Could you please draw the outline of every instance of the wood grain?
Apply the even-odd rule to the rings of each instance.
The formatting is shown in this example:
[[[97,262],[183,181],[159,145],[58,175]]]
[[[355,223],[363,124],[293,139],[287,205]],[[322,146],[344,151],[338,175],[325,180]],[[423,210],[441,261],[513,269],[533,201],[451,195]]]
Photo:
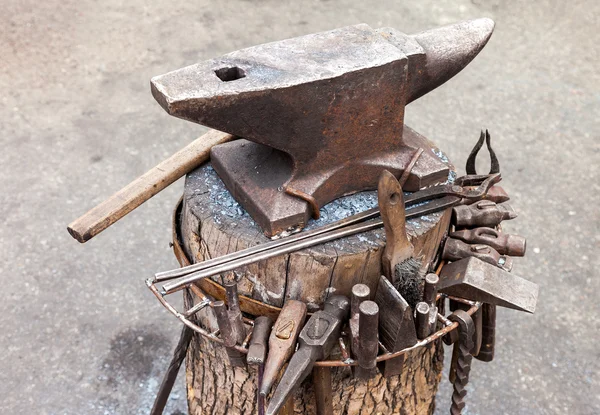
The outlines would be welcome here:
[[[138,207],[146,201],[171,184],[206,161],[209,157],[211,148],[215,145],[227,142],[235,138],[229,134],[214,130],[209,131],[144,174],[68,225],[68,232],[80,243],[86,242]]]

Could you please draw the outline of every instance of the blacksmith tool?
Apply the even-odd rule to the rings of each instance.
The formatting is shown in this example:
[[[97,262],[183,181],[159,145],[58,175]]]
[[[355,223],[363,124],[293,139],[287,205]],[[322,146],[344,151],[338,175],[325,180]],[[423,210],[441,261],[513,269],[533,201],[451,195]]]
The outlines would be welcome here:
[[[460,205],[453,208],[452,222],[458,227],[495,227],[503,221],[516,218],[517,214],[511,206],[505,203],[501,204],[497,204],[489,200],[482,200],[469,205]]]
[[[426,149],[419,164],[411,174],[405,188],[412,191],[445,180],[449,169],[434,153],[426,139],[404,125],[404,110],[406,105],[447,81],[466,66],[486,44],[495,25],[490,19],[477,19],[409,36],[392,28],[373,29],[363,24],[252,47],[152,78],[151,84],[153,96],[169,114],[239,136],[245,139],[215,147],[210,151],[213,166],[234,196],[268,235],[303,227],[311,214],[318,218],[319,207],[340,196],[375,187],[381,170],[388,169],[397,176],[405,169],[413,152],[420,147]]]
[[[274,325],[269,338],[269,350],[264,367],[264,371],[260,394],[265,398],[268,394],[280,371],[293,354],[296,344],[297,338],[306,317],[307,310],[305,302],[294,300],[287,300],[282,309]]]
[[[272,320],[266,316],[260,316],[255,319],[251,338],[248,349],[248,353],[246,359],[248,364],[255,365],[263,365],[265,362],[267,351],[268,340],[272,326]]]
[[[227,353],[231,366],[238,367],[245,367],[245,359],[242,353],[234,349],[234,346],[243,342],[245,335],[244,333],[239,333],[236,329],[236,325],[232,321],[224,301],[215,301],[210,304],[216,316],[219,331],[225,347],[226,347]]]
[[[356,358],[359,352],[359,330],[360,308],[360,304],[364,301],[369,300],[370,294],[370,290],[368,286],[364,284],[356,284],[352,287],[351,296],[351,309],[349,323],[351,338],[351,349]]]
[[[135,209],[181,177],[197,168],[209,158],[210,149],[215,145],[225,143],[236,137],[219,131],[210,130],[173,155],[156,166],[68,225],[68,233],[79,242],[83,244]]]
[[[485,195],[483,195],[478,199],[464,199],[461,204],[468,205],[476,202],[480,200],[488,200],[498,204],[503,203],[511,199],[510,198],[506,191],[502,187],[498,185],[493,185],[488,191]]]
[[[416,334],[418,339],[420,340],[424,339],[429,336],[430,332],[430,323],[429,319],[430,313],[430,306],[425,302],[418,302],[415,308],[415,318]]]
[[[253,327],[251,339],[248,348],[248,352],[246,356],[246,360],[249,365],[258,365],[257,378],[257,401],[258,415],[264,415],[265,405],[265,401],[264,396],[259,393],[262,385],[264,374],[264,366],[267,350],[268,339],[272,325],[272,320],[266,316],[260,316],[255,319]]]
[[[435,331],[437,324],[437,319],[438,309],[436,299],[437,301],[437,286],[439,282],[439,278],[437,274],[433,273],[428,273],[425,277],[423,292],[423,302],[429,305],[430,312],[429,317],[429,335]]]
[[[387,350],[392,353],[414,345],[418,341],[416,333],[412,310],[409,305],[386,277],[380,276],[375,301],[380,309],[379,318],[379,331],[380,341]],[[384,362],[382,372],[385,377],[395,376],[402,372],[406,356],[402,355]]]
[[[440,273],[440,279],[438,290],[449,295],[481,302],[533,313],[536,306],[538,294],[538,285],[533,283],[473,257],[468,257],[452,263],[444,265]]]
[[[496,315],[497,307],[495,305],[484,303],[481,308],[482,320],[482,343],[479,352],[475,357],[480,361],[489,362],[493,360],[495,351],[495,337]]]
[[[468,257],[475,257],[483,261],[499,267],[509,272],[512,270],[513,262],[509,256],[499,254],[496,250],[485,244],[468,244],[458,239],[451,238],[447,238],[442,252],[442,259],[449,261],[456,261]]]
[[[285,402],[292,392],[310,373],[314,365],[315,361],[324,359],[328,357],[333,347],[338,341],[342,326],[348,317],[350,306],[349,300],[345,296],[334,295],[325,300],[324,309],[313,314],[300,333],[297,350],[292,357],[285,372],[280,381],[268,405],[266,414],[274,415]]]
[[[518,235],[513,235],[500,232],[498,230],[486,227],[462,230],[452,232],[448,235],[452,238],[459,239],[470,244],[485,244],[496,250],[499,254],[503,255],[516,256],[521,257],[525,255],[526,247],[526,238]]]
[[[389,171],[385,170],[381,173],[378,185],[378,204],[386,235],[386,243],[382,257],[383,273],[392,283],[396,287],[409,285],[405,283],[418,272],[422,262],[414,257],[414,248],[409,239],[406,230],[406,219],[404,197],[403,191],[397,179]]]
[[[358,365],[355,369],[355,376],[360,379],[368,379],[372,377],[376,374],[376,360],[379,348],[378,333],[379,307],[375,302],[367,300],[362,302],[359,307],[359,326],[358,351],[357,355]]]
[[[457,357],[455,369],[455,378],[453,384],[453,391],[451,408],[450,413],[453,415],[460,415],[465,406],[465,398],[467,393],[466,386],[468,383],[472,360],[472,354],[474,346],[473,337],[475,327],[472,319],[467,312],[461,310],[457,310],[447,318],[459,324],[458,329],[459,335],[458,340],[454,346],[457,351]]]
[[[177,269],[156,274],[149,284],[153,284],[159,281],[165,281],[181,277],[179,280],[165,283],[161,292],[163,296],[179,290],[202,278],[229,271],[249,264],[258,261],[285,254],[354,234],[364,232],[381,227],[384,222],[380,219],[368,220],[376,217],[379,213],[379,209],[372,209],[314,230],[301,233],[236,252],[200,263]],[[489,175],[469,176],[458,178],[463,185],[449,184],[433,186],[405,196],[406,220],[439,211],[455,206],[465,198],[477,198],[486,192],[489,187],[501,180],[501,176],[497,174]],[[414,206],[423,202],[429,203]]]

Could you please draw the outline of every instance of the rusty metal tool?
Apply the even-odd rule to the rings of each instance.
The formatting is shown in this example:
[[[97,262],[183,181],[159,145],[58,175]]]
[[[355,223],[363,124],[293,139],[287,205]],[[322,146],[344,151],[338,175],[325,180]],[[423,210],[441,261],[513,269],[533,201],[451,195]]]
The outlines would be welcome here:
[[[272,320],[266,316],[259,316],[254,320],[254,324],[252,334],[250,341],[246,358],[248,364],[257,365],[264,365],[267,353],[268,340],[272,326]]]
[[[485,244],[496,250],[499,254],[504,255],[516,256],[521,257],[525,255],[526,247],[526,238],[518,235],[513,235],[500,232],[498,230],[486,227],[462,230],[452,232],[448,235],[452,238],[459,239],[470,244]]]
[[[486,194],[476,199],[473,198],[469,199],[463,199],[461,202],[462,205],[469,205],[474,203],[480,200],[486,200],[491,201],[498,204],[503,203],[511,199],[508,194],[504,189],[504,188],[498,185],[495,185],[490,188]]]
[[[459,338],[454,347],[457,352],[457,356],[455,370],[455,378],[453,384],[453,391],[451,408],[450,413],[453,415],[460,415],[465,406],[465,398],[467,393],[466,386],[468,383],[472,360],[472,352],[474,347],[473,338],[473,334],[475,329],[473,321],[467,312],[461,310],[457,310],[447,318],[451,321],[458,323]]]
[[[254,321],[251,339],[248,348],[248,352],[246,356],[246,362],[250,365],[257,365],[257,394],[256,394],[258,413],[260,415],[264,415],[265,405],[265,401],[264,396],[259,393],[263,382],[264,372],[264,365],[267,352],[268,339],[273,322],[268,316],[259,316]]]
[[[430,314],[430,306],[425,302],[418,302],[415,308],[415,318],[416,334],[418,339],[420,340],[424,339],[429,336],[430,332],[430,322],[429,318]]]
[[[500,167],[498,159],[491,145],[491,137],[488,130],[486,128],[485,135],[482,129],[479,139],[472,150],[466,162],[466,170],[467,174],[476,174],[476,157],[483,145],[484,139],[490,156],[490,165],[491,163],[489,174],[498,173],[500,172]]]
[[[376,365],[376,360],[379,348],[378,332],[379,316],[379,307],[375,302],[368,300],[361,302],[359,309],[359,326],[358,351],[357,355],[358,365],[355,369],[355,376],[360,379],[368,379],[374,376],[377,370]]]
[[[509,272],[512,270],[513,262],[509,256],[499,254],[496,250],[485,244],[468,244],[458,239],[451,238],[447,238],[442,252],[442,259],[449,261],[456,261],[468,257],[475,257],[483,261],[499,267]]]
[[[92,238],[138,207],[168,186],[206,161],[209,157],[210,150],[213,146],[233,140],[234,136],[219,131],[209,130],[209,131],[150,170],[68,225],[68,233],[79,242],[84,243]]]
[[[285,372],[280,381],[268,405],[266,414],[274,415],[285,402],[294,389],[310,374],[315,361],[325,359],[330,353],[333,347],[337,342],[341,331],[342,325],[348,317],[350,309],[350,302],[345,296],[334,295],[325,300],[324,309],[314,313],[300,332],[297,350],[292,357]]]
[[[234,196],[268,235],[304,226],[310,215],[318,216],[320,206],[340,196],[375,187],[381,170],[387,169],[398,175],[404,170],[416,148],[426,149],[419,164],[411,174],[405,189],[414,191],[445,179],[449,169],[433,152],[426,139],[404,125],[404,110],[406,105],[445,82],[465,67],[486,44],[495,24],[489,19],[478,19],[423,32],[410,36],[391,28],[374,29],[362,24],[252,47],[155,77],[151,81],[152,93],[161,106],[171,115],[237,135],[245,139],[216,147],[210,152],[213,166]]]
[[[359,352],[359,330],[360,308],[360,304],[364,301],[369,300],[370,294],[370,290],[368,286],[364,284],[356,284],[352,287],[351,296],[351,309],[349,323],[348,325],[350,329],[351,339],[351,349],[356,358]]]
[[[501,204],[497,204],[489,200],[482,200],[469,205],[461,205],[453,207],[452,222],[458,227],[495,227],[503,221],[516,218],[517,214],[511,206],[505,203]]]
[[[234,345],[243,343],[244,336],[240,337],[240,333],[236,329],[231,319],[225,303],[222,301],[215,301],[210,304],[216,316],[219,331],[225,347],[226,347],[227,353],[231,366],[238,367],[245,367],[245,359],[242,353],[234,349]]]
[[[262,384],[259,392],[264,398],[268,395],[280,371],[291,357],[296,346],[296,341],[305,319],[307,311],[305,302],[294,300],[287,300],[284,305],[274,325],[269,338],[269,350],[265,364]]]
[[[495,338],[496,316],[497,306],[495,305],[484,303],[481,308],[482,330],[482,343],[479,352],[475,357],[480,361],[489,362],[493,360],[495,351]]]
[[[379,319],[379,331],[380,341],[387,350],[392,353],[414,345],[418,340],[416,334],[412,310],[406,301],[394,287],[386,277],[380,276],[375,301],[379,307],[380,312]],[[382,372],[385,377],[395,376],[401,373],[404,365],[405,355],[384,361]]]
[[[436,301],[437,301],[437,286],[439,282],[439,278],[437,274],[433,273],[428,273],[425,277],[424,285],[423,290],[423,301],[429,305],[430,312],[429,317],[429,335],[435,331],[437,324],[437,319],[438,309]]]
[[[538,285],[473,257],[468,257],[452,263],[444,265],[440,273],[440,279],[438,290],[449,295],[481,302],[533,313],[536,306],[538,294]]]
[[[378,185],[378,204],[386,235],[386,243],[382,257],[382,261],[383,273],[392,283],[396,287],[407,279],[415,275],[419,270],[421,263],[418,259],[414,258],[414,248],[410,241],[406,232],[406,219],[404,197],[402,189],[398,181],[393,174],[386,170],[381,173]]]

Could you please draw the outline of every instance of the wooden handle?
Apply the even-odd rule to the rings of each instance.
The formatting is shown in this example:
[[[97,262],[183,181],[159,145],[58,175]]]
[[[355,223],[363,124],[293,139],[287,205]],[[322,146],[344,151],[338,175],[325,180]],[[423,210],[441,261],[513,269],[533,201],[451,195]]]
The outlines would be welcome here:
[[[215,130],[209,131],[123,188],[113,195],[68,225],[68,232],[79,242],[84,243],[98,234],[165,188],[202,164],[209,158],[210,150],[213,146],[232,140],[235,136]]]
[[[380,177],[378,185],[378,201],[380,213],[384,226],[386,237],[386,244],[382,258],[382,262],[384,274],[390,281],[394,281],[394,271],[397,264],[412,257],[413,253],[413,247],[408,238],[406,231],[405,206],[403,191],[397,179],[389,171],[384,170]]]

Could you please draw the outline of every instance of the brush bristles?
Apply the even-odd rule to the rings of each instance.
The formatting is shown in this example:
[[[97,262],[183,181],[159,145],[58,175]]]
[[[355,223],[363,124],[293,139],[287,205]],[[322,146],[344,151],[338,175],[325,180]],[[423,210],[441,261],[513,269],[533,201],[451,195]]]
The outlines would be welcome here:
[[[395,272],[395,281],[394,286],[411,307],[414,308],[418,302],[422,301],[422,292],[424,281],[424,277],[419,273],[422,263],[420,259],[416,258],[410,258],[396,265]]]

